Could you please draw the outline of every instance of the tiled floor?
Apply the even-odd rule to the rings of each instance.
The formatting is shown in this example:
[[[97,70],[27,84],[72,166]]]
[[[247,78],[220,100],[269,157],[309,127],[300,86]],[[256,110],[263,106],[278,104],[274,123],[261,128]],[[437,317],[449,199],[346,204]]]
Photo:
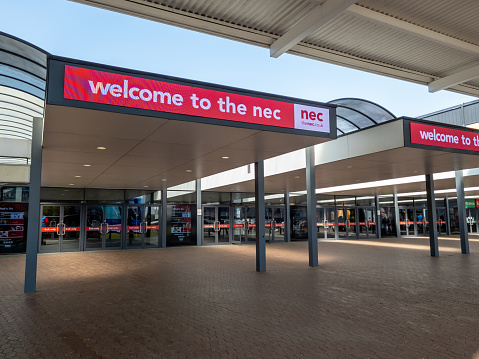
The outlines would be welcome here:
[[[244,245],[52,254],[38,255],[38,293],[23,295],[24,255],[0,257],[0,358],[348,358],[479,358],[479,239],[471,239],[471,255],[460,255],[458,238],[440,240],[440,258],[429,257],[428,238],[410,238],[373,241],[331,241],[319,243],[319,268],[308,268],[307,242],[267,244],[267,273],[255,273],[255,245]]]

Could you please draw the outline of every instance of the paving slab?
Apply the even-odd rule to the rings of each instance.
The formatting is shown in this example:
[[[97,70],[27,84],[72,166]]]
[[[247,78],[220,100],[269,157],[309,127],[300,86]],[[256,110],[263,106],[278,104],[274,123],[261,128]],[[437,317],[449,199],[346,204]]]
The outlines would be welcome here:
[[[277,243],[267,245],[267,272],[255,272],[255,245],[225,245],[158,249],[39,254],[37,293],[23,294],[25,255],[0,256],[0,358],[303,358],[458,358],[479,359],[479,236],[470,236],[471,255],[461,255],[458,237],[439,239],[440,257],[429,257],[428,237],[372,240],[319,241],[319,268],[308,267],[307,242]]]

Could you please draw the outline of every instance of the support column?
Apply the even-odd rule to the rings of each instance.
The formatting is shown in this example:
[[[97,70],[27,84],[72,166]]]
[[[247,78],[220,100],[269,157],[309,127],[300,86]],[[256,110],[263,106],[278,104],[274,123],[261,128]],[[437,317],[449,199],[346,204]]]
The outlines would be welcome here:
[[[163,188],[161,191],[161,230],[160,235],[161,233],[160,246],[162,248],[166,248],[167,218],[167,188]]]
[[[445,201],[446,215],[446,235],[449,236],[451,235],[451,231],[450,212],[450,206],[449,199],[446,195]]]
[[[335,228],[334,226],[335,232],[335,239],[339,239],[339,227],[338,212],[336,204],[336,201],[335,203],[334,212],[335,224]]]
[[[437,223],[437,216],[435,200],[434,187],[433,174],[425,174],[426,180],[427,202],[428,214],[429,230],[430,244],[430,248],[431,256],[435,257],[439,256],[438,244]]]
[[[375,207],[376,215],[375,213],[376,221],[376,238],[380,239],[381,237],[382,224],[382,220],[380,210],[379,197],[377,194],[375,197]]]
[[[289,191],[286,191],[284,195],[285,215],[284,239],[286,243],[291,241],[291,217],[290,204]]]
[[[398,204],[398,198],[397,193],[395,193],[393,198],[394,206],[395,218],[396,236],[397,238],[401,238],[400,224],[400,220]]]
[[[309,265],[312,267],[318,267],[318,248],[317,229],[316,206],[316,196],[315,189],[316,185],[315,176],[315,166],[314,145],[305,149],[306,155],[306,177],[307,199],[307,214],[308,236]]]
[[[42,161],[43,124],[43,118],[34,116],[33,121],[32,136],[31,155],[30,178],[29,200],[27,238],[26,249],[26,261],[25,274],[24,293],[34,293],[36,290],[37,260],[38,246],[40,234],[40,225],[41,221],[40,204],[41,179]]]
[[[202,237],[203,223],[202,202],[201,183],[201,179],[197,179],[196,182],[196,194],[197,216],[196,228],[197,236],[197,246],[201,246],[202,244]]]
[[[467,224],[465,202],[464,187],[463,172],[463,170],[455,171],[456,188],[457,196],[458,215],[460,235],[461,250],[462,254],[469,254],[469,246]]]
[[[255,162],[255,211],[256,233],[256,272],[265,272],[266,270],[265,239],[265,210],[264,187],[264,161]]]

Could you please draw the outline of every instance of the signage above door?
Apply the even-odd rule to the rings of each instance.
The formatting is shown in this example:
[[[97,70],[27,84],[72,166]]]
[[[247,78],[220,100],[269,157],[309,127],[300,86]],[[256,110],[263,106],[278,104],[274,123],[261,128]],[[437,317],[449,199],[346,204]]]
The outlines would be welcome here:
[[[148,115],[156,117],[160,116],[175,119],[200,122],[204,119],[221,121],[212,123],[224,125],[223,121],[234,122],[234,126],[251,128],[251,124],[259,129],[286,132],[332,138],[336,138],[336,124],[335,107],[330,105],[266,94],[179,79],[174,79],[163,76],[132,72],[128,70],[120,70],[86,64],[69,63],[51,59],[49,68],[56,76],[54,82],[51,75],[49,83],[53,88],[48,93],[48,103],[75,106],[70,100],[83,102],[83,108],[93,104],[106,105],[112,112],[117,107],[149,111]],[[62,92],[60,96],[58,83],[54,85],[60,78],[62,82]],[[183,116],[181,119],[170,114]]]

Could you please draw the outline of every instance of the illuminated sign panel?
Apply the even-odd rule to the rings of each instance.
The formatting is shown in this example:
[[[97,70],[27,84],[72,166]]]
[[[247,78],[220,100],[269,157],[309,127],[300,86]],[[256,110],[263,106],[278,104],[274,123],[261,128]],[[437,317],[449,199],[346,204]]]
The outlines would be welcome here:
[[[471,151],[479,152],[479,134],[475,132],[461,130],[438,126],[431,125],[420,123],[410,122],[410,139],[411,143],[415,144],[438,147]]]
[[[330,116],[329,109],[287,102],[196,87],[120,74],[65,65],[63,96],[66,99],[133,108],[224,120],[285,128],[330,133]]]

